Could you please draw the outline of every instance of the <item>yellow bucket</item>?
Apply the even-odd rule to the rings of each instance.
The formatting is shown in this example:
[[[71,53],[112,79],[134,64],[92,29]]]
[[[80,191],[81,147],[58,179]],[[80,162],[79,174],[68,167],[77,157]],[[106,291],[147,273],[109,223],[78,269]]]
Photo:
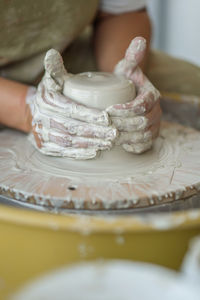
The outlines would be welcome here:
[[[0,299],[4,300],[27,282],[49,271],[74,262],[86,260],[103,259],[127,259],[154,263],[176,269],[180,266],[183,257],[187,249],[190,239],[200,233],[200,209],[181,212],[149,214],[144,216],[110,216],[66,215],[55,215],[55,214],[32,211],[0,205]]]

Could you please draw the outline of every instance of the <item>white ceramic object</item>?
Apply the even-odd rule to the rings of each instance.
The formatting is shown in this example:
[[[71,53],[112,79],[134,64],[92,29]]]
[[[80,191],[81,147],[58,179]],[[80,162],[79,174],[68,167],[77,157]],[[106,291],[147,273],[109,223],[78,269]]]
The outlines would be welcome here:
[[[132,299],[141,300],[196,300],[200,300],[200,288],[198,279],[200,274],[199,258],[200,250],[199,244],[200,239],[193,244],[191,249],[186,258],[184,272],[180,273],[167,269],[163,267],[144,263],[136,263],[129,261],[116,260],[86,263],[78,264],[70,267],[57,270],[43,277],[38,279],[24,288],[19,294],[15,296],[12,300],[39,300],[45,299],[52,300],[56,299],[63,300],[67,299],[74,300],[128,300]],[[190,270],[188,277],[187,271],[188,267]]]
[[[64,85],[63,94],[76,101],[89,107],[97,108],[103,110],[112,105],[116,104],[129,102],[135,98],[136,94],[135,88],[134,84],[123,76],[112,74],[114,73],[96,72],[87,72],[74,75],[66,76],[65,84]]]

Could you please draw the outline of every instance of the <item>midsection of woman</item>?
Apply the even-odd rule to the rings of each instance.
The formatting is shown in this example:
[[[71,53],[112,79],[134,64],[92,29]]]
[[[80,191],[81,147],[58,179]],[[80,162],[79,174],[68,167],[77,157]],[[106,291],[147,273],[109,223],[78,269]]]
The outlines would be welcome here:
[[[49,0],[19,1],[21,0],[11,1],[6,1],[0,0],[0,76],[6,78],[11,79],[30,84],[36,80],[43,70],[43,61],[45,52],[50,48],[54,48],[62,52],[95,17],[98,6],[98,0]]]

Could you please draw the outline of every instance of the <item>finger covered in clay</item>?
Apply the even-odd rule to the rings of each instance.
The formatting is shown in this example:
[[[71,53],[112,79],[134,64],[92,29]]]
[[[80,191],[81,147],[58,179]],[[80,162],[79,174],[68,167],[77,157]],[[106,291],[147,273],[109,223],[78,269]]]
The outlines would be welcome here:
[[[158,137],[160,129],[160,119],[158,122],[153,125],[145,132],[139,134],[138,132],[133,133],[132,138],[131,136],[130,140],[126,140],[122,138],[121,143],[122,146],[125,151],[130,152],[136,154],[141,154],[151,149],[153,145],[154,140]]]
[[[63,119],[61,118],[57,119],[53,117],[50,121],[50,128],[60,129],[63,133],[74,135],[81,137],[95,138],[104,139],[108,141],[114,141],[118,135],[118,132],[116,128],[112,126],[108,126],[106,127],[98,125],[89,124],[82,121],[67,118]]]
[[[125,56],[122,60],[118,62],[118,63],[115,67],[114,72],[115,74],[124,75],[128,77],[134,70],[144,57],[146,48],[146,40],[142,37],[137,37],[133,39],[130,44],[126,51]]]
[[[33,132],[37,147],[41,150],[43,148],[48,148],[49,144],[58,150],[59,147],[64,148],[70,148],[79,149],[81,148],[86,149],[95,150],[96,152],[100,150],[109,150],[113,147],[112,141],[104,139],[95,138],[81,137],[73,135],[68,134],[64,131],[57,129],[51,129],[43,127],[41,123],[36,125],[33,128]],[[66,151],[66,155],[67,157],[67,153]]]
[[[42,148],[41,147],[40,152],[46,155],[53,156],[63,157],[67,157],[72,159],[81,160],[86,160],[95,158],[98,154],[98,153],[99,152],[94,149],[78,148],[62,147],[52,143],[51,147],[49,147],[49,145],[44,144]]]
[[[123,144],[122,146],[125,151],[130,152],[136,154],[141,154],[152,148],[153,142],[153,140],[151,140],[143,143],[127,144]]]
[[[59,145],[63,147],[84,148],[88,148],[97,150],[95,151],[102,150],[107,150],[111,149],[112,145],[112,142],[102,139],[95,138],[91,138],[79,137],[68,134],[64,134],[58,130],[51,130],[48,132],[49,138],[49,142],[56,143],[54,144]]]
[[[77,103],[66,97],[60,93],[47,90],[43,86],[36,96],[35,106],[36,110],[38,107],[38,114],[46,111],[49,115],[54,114],[58,114],[59,116],[72,118],[86,122],[105,126],[109,126],[110,120],[107,111],[102,111],[97,109],[89,108],[83,105]]]
[[[63,87],[65,77],[67,74],[67,72],[64,66],[63,60],[62,57],[58,51],[54,49],[51,49],[47,51],[47,52],[44,59],[44,66],[45,70],[44,81],[46,80],[46,85],[47,85],[49,89],[56,90],[61,90]]]
[[[58,140],[57,143],[49,141],[45,142],[42,137],[41,134],[36,131],[36,126],[34,126],[33,129],[33,133],[35,142],[37,147],[40,152],[46,155],[55,156],[66,157],[74,159],[78,159],[83,160],[92,159],[96,157],[98,153],[97,149],[93,147],[89,148],[71,147],[62,146],[63,143]],[[51,143],[51,145],[49,148],[49,143]]]
[[[135,99],[134,99],[130,102],[123,104],[118,104],[108,107],[106,110],[110,116],[117,117],[133,117],[139,115],[144,115],[150,111],[154,107],[152,106],[156,105],[160,98],[160,94],[158,90],[150,83],[148,79],[146,79],[144,84],[138,87],[137,88],[137,95]]]
[[[160,107],[159,102],[158,102],[149,113],[144,116],[126,117],[125,118],[121,117],[113,117],[111,118],[113,123],[119,131],[124,131],[129,132],[136,131],[145,130],[149,127],[156,122],[160,120],[161,116],[161,111]]]
[[[158,136],[160,127],[160,121],[159,121],[144,131],[143,130],[139,131],[127,132],[120,132],[119,136],[116,140],[116,145],[129,144],[142,143],[147,142],[151,140],[153,140]]]

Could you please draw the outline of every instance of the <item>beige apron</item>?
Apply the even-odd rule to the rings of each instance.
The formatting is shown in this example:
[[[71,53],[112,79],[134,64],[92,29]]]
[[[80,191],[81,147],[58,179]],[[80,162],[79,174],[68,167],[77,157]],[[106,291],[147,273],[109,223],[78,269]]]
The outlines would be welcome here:
[[[27,0],[0,0],[0,76],[26,83],[33,83],[36,79],[43,69],[43,62],[44,54],[48,49],[53,48],[57,49],[62,52],[80,33],[94,19],[98,6],[98,0],[35,0],[31,1]]]

